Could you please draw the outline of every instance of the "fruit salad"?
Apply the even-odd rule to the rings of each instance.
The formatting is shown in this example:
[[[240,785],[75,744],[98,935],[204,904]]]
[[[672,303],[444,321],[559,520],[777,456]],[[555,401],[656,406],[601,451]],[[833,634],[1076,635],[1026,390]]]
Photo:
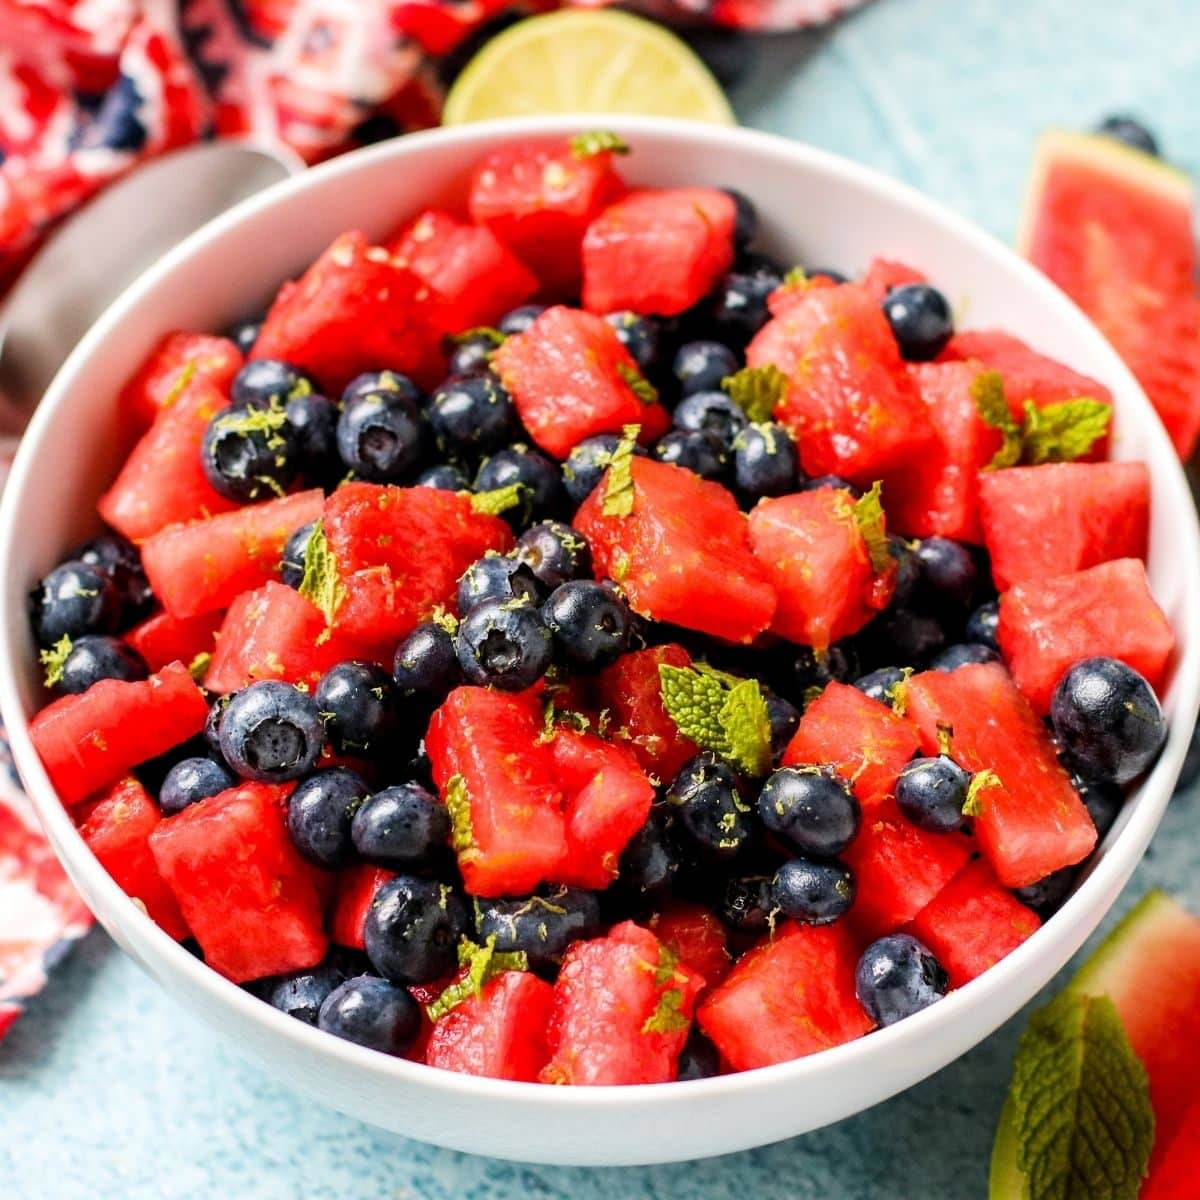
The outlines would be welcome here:
[[[129,450],[97,506],[105,528],[37,583],[30,607],[48,695],[29,732],[53,783],[97,859],[153,921],[223,976],[295,1019],[372,1049],[449,1070],[531,1083],[594,1085],[683,1081],[795,1059],[872,1033],[967,985],[1030,937],[1062,901],[1166,738],[1158,699],[1172,669],[1173,635],[1145,574],[1151,489],[1144,463],[1107,461],[1112,397],[1103,385],[997,329],[957,331],[947,298],[915,267],[881,257],[851,275],[776,260],[750,198],[706,179],[684,188],[629,187],[618,136],[592,131],[564,141],[519,141],[488,154],[464,182],[465,208],[402,213],[382,241],[347,230],[258,317],[225,332],[172,332],[121,390],[116,407]]]

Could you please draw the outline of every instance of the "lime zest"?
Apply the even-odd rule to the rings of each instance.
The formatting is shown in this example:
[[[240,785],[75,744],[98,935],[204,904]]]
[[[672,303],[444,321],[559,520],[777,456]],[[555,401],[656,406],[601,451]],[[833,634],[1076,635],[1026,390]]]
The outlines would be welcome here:
[[[622,438],[611,454],[604,487],[602,510],[603,516],[627,517],[633,512],[635,492],[632,476],[632,461],[641,425],[630,424],[623,427]]]
[[[44,684],[47,689],[51,689],[61,682],[63,678],[66,661],[73,649],[73,642],[69,635],[64,634],[51,648],[39,650],[39,660],[45,669]]]
[[[164,396],[159,406],[161,410],[170,407],[176,402],[186,389],[194,377],[198,369],[196,361],[190,359],[183,366],[178,376]]]
[[[448,341],[453,345],[458,346],[470,340],[481,339],[490,341],[493,346],[500,347],[507,339],[507,335],[496,327],[488,326],[478,326],[456,334],[449,335]]]
[[[579,159],[586,159],[605,152],[621,155],[630,154],[630,147],[617,133],[607,130],[594,130],[580,133],[568,139],[572,154]]]
[[[499,974],[512,970],[527,971],[529,966],[527,953],[523,951],[507,952],[496,951],[496,935],[492,934],[481,947],[464,936],[460,941],[457,954],[460,967],[466,968],[466,973],[447,986],[434,1001],[426,1006],[425,1011],[429,1021],[435,1022],[467,999],[480,996],[485,985]]]
[[[286,448],[287,442],[279,433],[287,423],[287,413],[277,397],[272,396],[266,408],[250,408],[238,411],[225,410],[217,418],[217,423],[222,430],[247,438],[257,434],[262,435],[268,448],[273,450]]]
[[[990,769],[984,769],[971,776],[964,802],[961,810],[964,816],[975,817],[982,815],[984,808],[982,793],[987,790],[994,788],[1003,788],[1002,781],[996,772]]]
[[[329,548],[322,520],[317,520],[306,546],[303,572],[298,591],[321,611],[328,624],[332,624],[346,593],[335,556]]]
[[[457,634],[460,619],[454,614],[450,612],[442,605],[436,605],[430,614],[429,620],[452,636]]]
[[[870,490],[861,496],[853,505],[854,520],[866,545],[872,569],[878,575],[891,568],[893,562],[886,533],[886,521],[881,499],[883,482],[876,480]]]
[[[636,367],[624,362],[617,362],[616,367],[617,373],[638,399],[645,405],[658,404],[659,395],[657,390]]]
[[[801,265],[795,265],[784,274],[782,282],[783,287],[790,290],[805,287],[809,281],[809,275]]]
[[[721,388],[743,411],[750,422],[759,423],[770,421],[776,407],[782,400],[787,391],[788,376],[772,362],[758,367],[746,367],[721,380]]]
[[[192,677],[197,683],[202,682],[209,669],[213,657],[211,652],[201,651],[194,656],[188,666],[188,670]]]

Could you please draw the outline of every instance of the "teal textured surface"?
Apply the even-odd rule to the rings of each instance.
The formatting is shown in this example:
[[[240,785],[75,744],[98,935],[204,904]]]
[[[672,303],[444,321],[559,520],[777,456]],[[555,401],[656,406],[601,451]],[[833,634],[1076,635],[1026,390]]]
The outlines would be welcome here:
[[[658,1200],[724,1200],[752,1196],[759,1200],[969,1200],[986,1194],[987,1160],[1021,1018],[933,1079],[878,1108],[823,1131],[762,1150],[697,1164],[602,1172],[519,1166],[442,1151],[373,1130],[287,1093],[185,1015],[98,931],[87,939],[0,1047],[0,1187],[6,1200],[168,1200],[214,1196],[278,1200],[351,1196],[395,1200]],[[1195,36],[1195,0],[1147,0],[1139,5],[1109,6],[1074,0],[880,0],[830,31],[767,42],[755,73],[734,95],[744,122],[841,152],[918,186],[1004,237],[1012,234],[1034,135],[1047,124],[1088,126],[1108,111],[1132,109],[1153,124],[1170,156],[1184,168],[1200,168],[1200,41]],[[1200,815],[1196,793],[1177,798],[1119,908],[1125,910],[1151,886],[1167,887],[1200,911]]]

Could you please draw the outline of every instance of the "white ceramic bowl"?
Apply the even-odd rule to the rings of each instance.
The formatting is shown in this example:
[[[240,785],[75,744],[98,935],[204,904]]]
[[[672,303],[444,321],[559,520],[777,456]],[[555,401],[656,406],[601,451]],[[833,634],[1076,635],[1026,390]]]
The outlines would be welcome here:
[[[1007,249],[951,213],[892,181],[836,157],[765,135],[663,120],[616,117],[503,122],[411,136],[347,156],[250,199],[188,240],[127,292],[91,331],[57,376],[24,441],[0,510],[0,577],[3,581],[3,632],[0,638],[0,704],[19,769],[54,846],[84,897],[117,942],[191,1012],[214,1025],[267,1070],[348,1114],[422,1140],[488,1155],[563,1164],[635,1164],[716,1155],[774,1141],[839,1120],[920,1081],[977,1043],[1013,1014],[1062,967],[1104,916],[1146,848],[1168,801],[1196,716],[1200,667],[1200,537],[1184,475],[1142,391],[1101,335],[1059,291]],[[1111,386],[1116,402],[1115,455],[1149,461],[1154,492],[1150,575],[1179,639],[1179,655],[1166,703],[1172,731],[1162,758],[1123,813],[1079,889],[1041,931],[985,975],[910,1020],[816,1056],[756,1071],[687,1084],[571,1089],[476,1079],[389,1058],[328,1036],[273,1010],[212,972],[154,926],[99,867],[70,823],[28,739],[27,719],[42,701],[24,602],[28,590],[68,546],[94,529],[94,502],[115,471],[115,394],[160,336],[171,329],[212,330],[263,305],[281,279],[297,273],[340,231],[355,226],[380,236],[418,206],[459,200],[466,172],[484,150],[520,135],[558,135],[601,124],[618,129],[635,150],[621,167],[637,184],[732,184],[758,204],[768,245],[785,259],[858,270],[876,253],[904,259],[926,269],[976,327],[999,325]]]

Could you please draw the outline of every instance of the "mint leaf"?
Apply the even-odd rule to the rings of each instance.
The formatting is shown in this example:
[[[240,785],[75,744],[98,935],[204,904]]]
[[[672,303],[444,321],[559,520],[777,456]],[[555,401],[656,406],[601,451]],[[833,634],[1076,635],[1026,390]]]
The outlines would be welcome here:
[[[771,420],[775,408],[785,395],[788,384],[788,376],[774,364],[769,363],[759,367],[746,367],[721,380],[721,387],[743,411],[750,422],[766,422]]]
[[[802,287],[807,285],[808,281],[808,274],[802,266],[797,265],[789,269],[783,277],[782,283],[784,287],[789,289]]]
[[[1136,1200],[1154,1142],[1154,1121],[1145,1069],[1134,1053],[1110,998],[1066,991],[1032,1016],[1019,1044],[1010,1089],[1019,1166],[1025,1176],[1027,1200]]]
[[[447,781],[442,798],[451,820],[451,847],[462,862],[472,857],[479,857],[479,852],[475,843],[471,812],[470,798],[465,779],[461,774],[456,774]]]
[[[631,469],[634,450],[641,429],[640,425],[625,425],[622,438],[612,453],[605,479],[602,512],[605,516],[625,517],[632,513],[634,504],[634,488]]]
[[[1025,400],[1023,407],[1022,440],[1023,444],[1022,461],[1034,465],[1050,462],[1067,462],[1080,458],[1107,434],[1111,418],[1111,407],[1095,399],[1083,397],[1039,407],[1031,400]]]
[[[661,695],[664,707],[681,733],[701,747],[721,756],[746,773],[753,775],[766,774],[771,764],[770,727],[765,700],[758,681],[740,679],[702,666],[682,668],[659,664]]]
[[[485,339],[491,342],[494,346],[498,347],[504,343],[508,336],[503,331],[491,326],[480,326],[469,329],[457,334],[450,335],[448,339],[452,345],[458,346],[465,342],[477,339]]]
[[[212,656],[211,652],[198,652],[189,663],[188,669],[194,681],[201,684],[211,665]]]
[[[644,404],[649,405],[656,404],[659,398],[658,391],[637,368],[626,363],[618,362],[616,366],[617,373],[639,400]]]
[[[764,776],[771,767],[771,735],[768,709],[759,684],[756,680],[748,679],[739,682],[727,693],[718,716],[719,723],[724,731],[728,747],[725,755],[743,771],[753,776]]]
[[[526,491],[526,484],[514,483],[500,488],[472,494],[470,502],[472,510],[477,513],[498,516],[509,510],[522,504]]]
[[[719,720],[725,701],[726,689],[720,680],[691,668],[680,668],[665,664],[659,664],[660,692],[664,707],[681,734],[707,750],[726,746],[724,731]]]
[[[1020,430],[1012,415],[1005,393],[1003,377],[995,370],[980,373],[972,382],[970,391],[981,419],[988,425],[1000,431],[1003,436],[1002,445],[985,469],[997,469],[1016,465],[1020,461],[1022,446]]]
[[[961,810],[964,816],[977,817],[982,814],[984,807],[982,793],[987,790],[1003,786],[1000,778],[992,769],[984,769],[972,775],[968,787],[966,796]]]
[[[430,1021],[435,1022],[466,999],[479,996],[487,983],[497,975],[509,970],[528,971],[528,957],[524,951],[508,952],[496,952],[496,938],[494,934],[489,936],[484,946],[479,946],[463,936],[458,947],[459,966],[467,968],[466,974],[449,984],[425,1010]]]
[[[623,155],[630,153],[630,149],[626,142],[616,133],[608,130],[593,130],[574,135],[569,141],[571,152],[576,158],[585,159],[603,152],[608,152]]]
[[[73,642],[69,635],[64,634],[51,648],[39,650],[39,660],[45,669],[44,684],[47,689],[52,688],[62,681],[66,661],[73,649]]]
[[[336,559],[328,545],[322,521],[318,519],[306,546],[302,578],[298,590],[300,594],[311,601],[324,615],[327,623],[331,624],[345,596],[345,588],[341,579]]]
[[[683,1011],[684,995],[680,989],[673,988],[663,991],[660,995],[654,1011],[641,1027],[641,1032],[645,1034],[654,1033],[667,1034],[686,1030],[690,1025],[690,1020]]]
[[[891,568],[893,562],[887,541],[885,516],[881,501],[882,481],[876,481],[869,490],[853,504],[854,519],[866,545],[872,569],[877,575]]]

